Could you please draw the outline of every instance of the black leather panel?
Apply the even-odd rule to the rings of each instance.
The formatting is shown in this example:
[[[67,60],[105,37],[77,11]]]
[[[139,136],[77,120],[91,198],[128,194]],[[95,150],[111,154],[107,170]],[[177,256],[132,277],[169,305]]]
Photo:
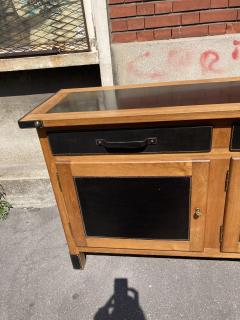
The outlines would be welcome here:
[[[89,236],[148,239],[164,239],[189,240],[189,223],[190,203],[191,181],[190,177],[126,177],[121,178],[75,177],[75,181],[85,226],[86,234]]]
[[[176,111],[179,106],[186,106],[202,105],[203,110],[205,105],[231,103],[240,103],[240,81],[228,81],[226,82],[216,82],[198,83],[161,86],[157,87],[156,86],[141,88],[133,88],[102,90],[83,92],[74,92],[70,93],[51,109],[47,112],[50,113],[88,112],[97,111],[120,110],[145,108],[176,107]]]
[[[196,126],[194,127],[165,127],[133,129],[119,129],[88,131],[68,131],[48,132],[48,136],[53,155],[70,155],[93,154],[122,153],[164,153],[187,152],[208,152],[211,150],[212,130],[212,126]]]
[[[232,134],[230,146],[230,151],[240,151],[240,123],[236,123],[235,125],[234,123],[232,130]]]

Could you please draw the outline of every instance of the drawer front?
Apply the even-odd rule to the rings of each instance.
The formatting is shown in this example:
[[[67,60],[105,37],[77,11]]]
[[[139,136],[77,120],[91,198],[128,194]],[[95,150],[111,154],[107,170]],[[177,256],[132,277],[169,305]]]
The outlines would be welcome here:
[[[232,133],[230,145],[230,151],[240,151],[240,123],[237,123],[233,125],[232,129]]]
[[[155,128],[133,129],[119,129],[91,131],[69,131],[47,132],[53,155],[71,155],[94,154],[105,154],[114,153],[118,154],[125,153],[165,153],[188,152],[207,152],[211,150],[212,132],[212,126],[197,126],[193,127],[169,127]]]

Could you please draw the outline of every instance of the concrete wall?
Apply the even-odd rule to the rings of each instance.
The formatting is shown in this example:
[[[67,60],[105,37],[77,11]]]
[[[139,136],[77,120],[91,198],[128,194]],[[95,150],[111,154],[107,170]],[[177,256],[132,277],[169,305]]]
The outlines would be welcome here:
[[[128,84],[152,82],[182,80],[216,78],[223,77],[240,76],[240,34],[226,35],[208,37],[155,41],[111,44],[112,51],[114,75],[116,84]]]
[[[97,48],[98,51],[100,68],[102,85],[105,86],[113,85],[113,78],[112,61],[110,44],[109,31],[108,17],[107,12],[107,5],[106,0],[90,0],[91,4],[94,24],[96,32]]]
[[[90,66],[56,69],[0,73],[0,184],[2,184],[6,191],[8,200],[16,207],[46,207],[54,205],[54,199],[45,164],[35,129],[27,129],[23,130],[19,129],[17,121],[25,114],[31,110],[41,102],[61,88],[96,86],[101,84],[99,66]]]

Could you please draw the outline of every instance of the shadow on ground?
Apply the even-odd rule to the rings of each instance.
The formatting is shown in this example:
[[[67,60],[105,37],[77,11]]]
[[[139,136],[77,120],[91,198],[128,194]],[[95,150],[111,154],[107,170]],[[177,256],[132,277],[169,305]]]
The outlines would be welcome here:
[[[113,294],[103,307],[99,308],[97,312],[94,317],[94,320],[136,320],[146,320],[144,313],[139,304],[139,295],[137,290],[128,287],[128,281],[125,277],[121,279],[115,279],[114,284],[114,292]]]

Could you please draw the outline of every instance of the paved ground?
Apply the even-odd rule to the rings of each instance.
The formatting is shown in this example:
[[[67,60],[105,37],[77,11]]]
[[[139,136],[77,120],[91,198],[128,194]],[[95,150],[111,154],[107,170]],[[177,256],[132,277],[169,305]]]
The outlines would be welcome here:
[[[154,320],[177,319],[196,320],[200,319],[209,320],[240,320],[240,262],[188,259],[156,258],[123,257],[119,256],[88,256],[85,271],[77,271],[72,269],[56,208],[47,209],[13,209],[8,219],[0,223],[0,320],[53,320],[57,319],[68,320]]]

